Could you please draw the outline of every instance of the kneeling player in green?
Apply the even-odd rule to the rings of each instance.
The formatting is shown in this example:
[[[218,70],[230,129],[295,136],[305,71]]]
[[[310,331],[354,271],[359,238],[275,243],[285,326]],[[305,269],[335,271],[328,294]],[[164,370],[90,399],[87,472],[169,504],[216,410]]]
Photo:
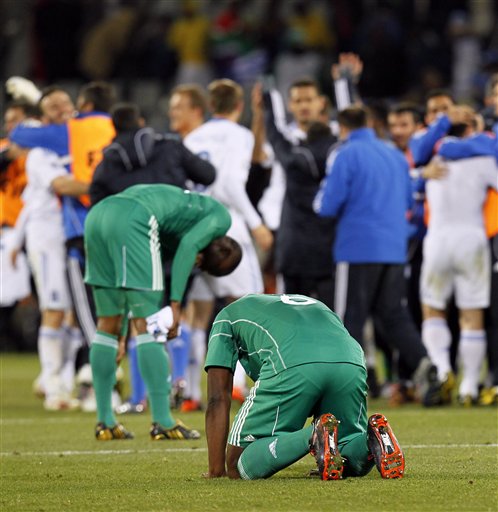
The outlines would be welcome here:
[[[115,418],[111,402],[117,361],[121,358],[124,347],[118,347],[118,337],[126,314],[130,313],[138,334],[137,345],[139,368],[147,387],[153,422],[150,434],[152,439],[199,439],[199,433],[174,420],[170,412],[169,397],[169,362],[164,346],[166,329],[169,340],[177,335],[180,316],[180,306],[190,272],[195,265],[216,276],[229,274],[240,263],[241,253],[239,245],[231,238],[224,236],[231,224],[230,214],[221,204],[210,198],[169,185],[135,185],[121,193],[104,199],[91,209],[85,224],[86,282],[92,285],[98,318],[96,334],[91,347],[90,358],[96,395],[98,422],[95,436],[100,440],[123,439],[134,437]],[[163,259],[171,259],[170,308],[161,309],[164,292]]]
[[[367,389],[364,356],[361,346],[350,336],[337,315],[319,301],[302,295],[248,295],[227,306],[216,317],[210,334],[205,368],[208,375],[208,407],[206,413],[206,432],[208,444],[209,471],[207,476],[249,479],[267,478],[310,453],[315,457],[322,480],[340,479],[344,476],[364,476],[376,464],[383,478],[402,478],[404,470],[404,456],[386,418],[378,413],[367,419],[366,401]],[[238,359],[255,384],[237,414],[229,433],[229,415],[233,374]],[[311,425],[304,427],[307,417],[315,418]]]

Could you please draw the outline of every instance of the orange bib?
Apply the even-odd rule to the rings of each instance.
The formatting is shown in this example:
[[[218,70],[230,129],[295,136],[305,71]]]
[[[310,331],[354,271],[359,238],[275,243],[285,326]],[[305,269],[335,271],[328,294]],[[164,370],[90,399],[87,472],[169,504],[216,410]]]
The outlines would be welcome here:
[[[103,153],[103,149],[110,144],[115,135],[114,127],[110,118],[105,116],[96,115],[81,118],[71,119],[68,124],[69,153],[72,159],[71,168],[71,172],[77,180],[87,183],[91,182],[96,167],[102,159]],[[86,206],[90,206],[90,199],[88,195],[79,196],[79,200]]]

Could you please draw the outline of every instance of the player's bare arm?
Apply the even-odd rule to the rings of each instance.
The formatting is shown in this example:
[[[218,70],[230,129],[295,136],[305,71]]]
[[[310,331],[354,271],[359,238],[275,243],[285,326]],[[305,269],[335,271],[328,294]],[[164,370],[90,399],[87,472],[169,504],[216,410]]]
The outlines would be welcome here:
[[[230,412],[233,376],[229,368],[212,367],[207,370],[208,401],[205,424],[208,448],[208,460],[209,468],[207,478],[217,478],[227,475],[225,462],[226,458],[225,454],[229,427],[229,414]]]

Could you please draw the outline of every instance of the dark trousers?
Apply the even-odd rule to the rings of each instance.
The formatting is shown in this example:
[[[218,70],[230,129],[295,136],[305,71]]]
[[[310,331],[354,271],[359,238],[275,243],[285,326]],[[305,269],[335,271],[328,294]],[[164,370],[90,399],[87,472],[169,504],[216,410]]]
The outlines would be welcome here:
[[[421,360],[427,353],[406,305],[404,265],[399,264],[358,264],[338,263],[336,269],[336,282],[335,305],[336,312],[342,317],[345,325],[352,336],[363,345],[363,331],[367,317],[372,316],[376,327],[387,344],[393,349],[398,349],[400,359],[411,373],[415,371]]]
[[[319,278],[290,276],[283,274],[285,293],[306,295],[319,300],[325,304],[330,308],[333,309],[334,305],[334,279],[333,275]]]
[[[490,307],[485,310],[485,323],[487,338],[488,354],[489,368],[492,378],[492,386],[498,386],[498,234],[491,240],[492,260],[491,288]]]
[[[75,238],[66,242],[67,252],[67,271],[69,288],[73,304],[73,308],[85,342],[78,352],[76,362],[76,368],[77,370],[89,362],[89,348],[95,335],[96,329],[96,312],[91,287],[84,282],[85,264],[85,256],[83,242],[83,238]]]

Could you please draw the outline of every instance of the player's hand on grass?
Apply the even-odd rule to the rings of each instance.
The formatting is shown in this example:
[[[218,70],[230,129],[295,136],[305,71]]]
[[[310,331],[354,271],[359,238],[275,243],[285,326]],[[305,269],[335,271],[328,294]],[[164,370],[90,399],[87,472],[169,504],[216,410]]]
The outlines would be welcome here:
[[[216,473],[207,471],[209,472],[207,472],[202,474],[203,478],[209,479],[226,477],[227,475],[226,471],[220,472],[216,472]]]

